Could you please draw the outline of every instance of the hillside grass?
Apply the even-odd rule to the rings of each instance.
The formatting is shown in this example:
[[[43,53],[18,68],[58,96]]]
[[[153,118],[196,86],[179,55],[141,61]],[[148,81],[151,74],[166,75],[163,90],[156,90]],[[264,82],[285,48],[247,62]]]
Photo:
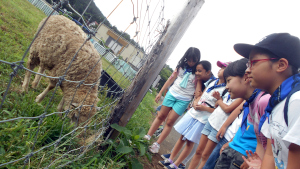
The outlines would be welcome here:
[[[0,123],[0,164],[5,163],[19,159],[30,153],[34,145],[33,152],[52,143],[58,139],[60,134],[65,135],[74,129],[74,125],[70,123],[68,118],[63,119],[57,115],[53,115],[42,119],[25,119],[15,120],[10,122]],[[15,62],[20,61],[23,55],[33,38],[39,23],[46,15],[41,11],[25,0],[0,0],[0,59],[9,62]],[[42,78],[41,82],[37,89],[31,89],[26,93],[21,93],[21,86],[25,71],[20,69],[15,77],[14,76],[2,109],[0,111],[1,114],[0,121],[20,117],[34,117],[40,115],[46,111],[48,114],[57,111],[56,108],[62,97],[62,93],[59,88],[55,94],[52,101],[50,102],[54,90],[48,93],[45,99],[40,103],[34,102],[36,96],[46,88],[48,80],[47,78]],[[31,157],[25,168],[34,168],[45,167],[50,164],[53,160],[60,158],[68,150],[79,148],[82,143],[74,134],[70,134],[61,140],[58,147],[51,146],[42,150]],[[128,124],[128,128],[132,130],[141,126],[148,130],[150,126],[149,121],[152,121],[152,113],[157,105],[154,101],[155,94],[147,93],[145,97]],[[9,65],[0,62],[0,101],[1,101],[10,79],[10,75],[13,70]],[[94,158],[94,155],[102,151],[96,148],[89,152],[82,159],[75,163],[71,164],[72,168],[78,168],[89,167],[90,158]],[[116,103],[103,109],[95,118],[97,122],[109,115],[111,109]],[[56,162],[61,164],[76,157],[80,153],[80,149]],[[99,107],[112,102],[113,98],[105,98],[106,93],[99,95],[101,102],[97,103]],[[20,160],[4,167],[13,168],[22,168],[24,164],[24,160]],[[107,161],[118,166],[112,168],[120,168],[125,165],[116,161],[102,160],[101,165],[106,166]],[[120,72],[117,72],[113,78],[116,82],[121,77]],[[103,58],[103,69],[107,68],[109,63]],[[109,74],[116,71],[112,65],[108,70]],[[125,79],[124,86],[120,85],[125,88],[131,83]],[[87,134],[92,134],[97,131],[91,128]],[[96,129],[100,128],[102,124],[99,124]],[[28,58],[25,57],[24,66]],[[39,129],[38,135],[36,135],[38,127]],[[31,82],[34,78],[32,75]]]

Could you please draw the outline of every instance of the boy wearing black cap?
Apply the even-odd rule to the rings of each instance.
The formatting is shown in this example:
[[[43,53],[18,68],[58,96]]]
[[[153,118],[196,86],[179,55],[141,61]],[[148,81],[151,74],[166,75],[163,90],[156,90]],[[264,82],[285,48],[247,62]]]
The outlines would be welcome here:
[[[300,74],[298,74],[298,70],[300,67],[300,39],[287,33],[275,33],[265,37],[258,43],[254,45],[242,44],[236,44],[234,47],[235,51],[244,57],[249,58],[248,67],[246,71],[252,87],[262,89],[268,92],[272,95],[265,110],[265,115],[261,119],[259,128],[268,128],[267,138],[268,136],[267,148],[260,168],[266,169],[271,168],[286,169],[290,169],[299,168],[300,164],[300,136],[299,132],[300,126],[300,117],[299,113],[300,97]],[[252,160],[258,160],[257,154],[245,161],[253,167],[254,161]]]

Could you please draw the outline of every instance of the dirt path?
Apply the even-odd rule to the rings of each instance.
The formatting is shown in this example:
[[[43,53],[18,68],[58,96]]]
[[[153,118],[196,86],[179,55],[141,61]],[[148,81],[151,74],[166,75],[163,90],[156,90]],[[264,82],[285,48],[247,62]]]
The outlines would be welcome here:
[[[164,160],[161,157],[162,154],[170,154],[172,149],[180,136],[180,134],[176,132],[174,128],[173,127],[171,132],[161,145],[161,146],[160,150],[158,154],[153,154],[152,158],[152,162],[147,164],[144,164],[144,169],[162,169],[163,167],[157,163],[162,160]],[[175,123],[175,124],[179,121],[182,116],[180,118],[179,117]],[[187,169],[189,164],[189,162],[186,167]],[[156,141],[157,139],[158,138],[154,139]],[[177,159],[178,155],[177,157],[174,159]]]

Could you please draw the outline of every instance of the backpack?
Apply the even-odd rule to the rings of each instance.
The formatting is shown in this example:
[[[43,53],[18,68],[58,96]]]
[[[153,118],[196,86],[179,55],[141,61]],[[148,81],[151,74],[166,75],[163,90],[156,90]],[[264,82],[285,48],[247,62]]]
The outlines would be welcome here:
[[[291,96],[298,91],[300,91],[300,85],[298,85],[294,87],[287,96],[286,99],[286,101],[284,107],[284,119],[286,123],[287,127],[288,125],[288,113],[287,115],[288,111],[287,113],[288,109],[288,104]]]

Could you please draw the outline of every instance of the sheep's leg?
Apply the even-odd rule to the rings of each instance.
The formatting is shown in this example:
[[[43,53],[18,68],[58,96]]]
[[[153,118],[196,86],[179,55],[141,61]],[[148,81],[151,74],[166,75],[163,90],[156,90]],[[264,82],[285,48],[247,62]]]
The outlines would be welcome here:
[[[38,85],[40,81],[42,76],[37,74],[36,73],[34,81],[32,83],[32,88],[36,88]],[[44,68],[40,66],[38,70],[38,73],[43,74],[44,74],[45,70]]]
[[[42,93],[37,96],[35,101],[38,103],[40,103],[45,97],[47,93],[55,87],[55,83],[54,82],[50,80],[50,82],[48,86]]]
[[[28,90],[28,86],[30,81],[31,72],[30,71],[26,71],[26,72],[22,86],[22,92],[26,91],[25,92],[29,91]],[[27,65],[28,69],[32,70],[34,69],[36,65],[31,60],[27,62]]]
[[[63,109],[63,106],[65,102],[64,97],[63,97],[60,102],[57,108],[57,109],[60,113]]]

